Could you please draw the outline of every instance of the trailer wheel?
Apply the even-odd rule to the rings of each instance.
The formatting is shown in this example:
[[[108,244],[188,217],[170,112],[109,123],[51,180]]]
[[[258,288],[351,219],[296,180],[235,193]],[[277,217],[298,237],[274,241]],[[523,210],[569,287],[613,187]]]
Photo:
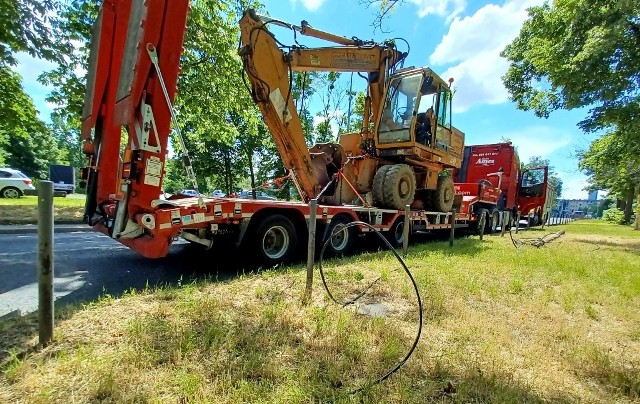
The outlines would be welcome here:
[[[372,185],[374,204],[381,207],[386,206],[384,196],[384,182],[386,175],[388,171],[391,167],[391,165],[384,165],[377,170],[374,176],[373,185]]]
[[[395,247],[399,247],[403,245],[404,239],[404,217],[399,217],[388,231],[384,233],[385,238]]]
[[[413,202],[416,190],[416,182],[415,175],[411,167],[405,164],[397,164],[391,166],[386,173],[383,183],[384,199],[386,207],[397,209],[404,209],[405,205],[409,205]]]
[[[454,181],[449,175],[445,177],[439,177],[438,182],[437,189],[433,192],[432,197],[432,207],[437,211],[443,212],[447,212],[451,210],[453,206],[454,198],[455,194]]]
[[[294,226],[290,220],[282,215],[275,215],[264,218],[258,226],[253,239],[254,248],[258,252],[260,261],[269,265],[276,265],[288,261],[293,255],[295,251],[297,243],[297,235]]]
[[[326,232],[326,237],[324,242],[326,242],[326,238],[331,238],[331,241],[327,244],[326,251],[328,255],[337,256],[347,254],[352,248],[356,235],[356,231],[355,227],[346,227],[351,221],[348,217],[342,216],[337,216],[332,219]]]

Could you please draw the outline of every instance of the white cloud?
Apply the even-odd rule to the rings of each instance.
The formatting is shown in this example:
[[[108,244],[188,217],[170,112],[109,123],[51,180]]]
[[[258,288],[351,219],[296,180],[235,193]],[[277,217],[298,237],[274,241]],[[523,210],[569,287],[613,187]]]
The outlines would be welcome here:
[[[433,14],[441,16],[445,16],[449,20],[453,18],[464,10],[466,6],[466,0],[409,0],[409,2],[414,4],[418,9],[418,14],[420,18],[422,18],[428,15]]]
[[[326,0],[290,0],[291,3],[294,8],[297,2],[300,1],[307,10],[311,11],[315,11],[319,9],[323,4]]]
[[[437,65],[452,65],[443,74],[443,78],[454,77],[454,86],[457,90],[454,106],[455,112],[463,112],[475,105],[484,104],[499,104],[508,101],[508,93],[504,87],[501,78],[509,67],[508,61],[500,57],[500,53],[518,34],[521,27],[527,16],[526,8],[540,4],[544,0],[512,0],[503,5],[487,4],[472,15],[463,18],[455,17],[447,33],[430,57],[430,63]]]
[[[522,128],[511,132],[493,133],[489,135],[478,135],[483,140],[479,143],[485,144],[501,142],[501,139],[508,139],[517,147],[517,151],[521,161],[526,162],[533,156],[539,156],[545,158],[557,151],[567,147],[572,143],[572,137],[571,132],[549,126],[541,125],[535,125]],[[476,144],[468,140],[464,143]]]

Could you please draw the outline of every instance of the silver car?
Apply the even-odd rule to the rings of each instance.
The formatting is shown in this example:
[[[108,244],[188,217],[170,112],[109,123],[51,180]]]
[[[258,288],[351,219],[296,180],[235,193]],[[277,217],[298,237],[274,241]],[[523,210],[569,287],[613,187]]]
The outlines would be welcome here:
[[[0,197],[7,198],[18,198],[24,195],[26,191],[35,191],[35,189],[30,178],[18,170],[10,168],[0,168]]]

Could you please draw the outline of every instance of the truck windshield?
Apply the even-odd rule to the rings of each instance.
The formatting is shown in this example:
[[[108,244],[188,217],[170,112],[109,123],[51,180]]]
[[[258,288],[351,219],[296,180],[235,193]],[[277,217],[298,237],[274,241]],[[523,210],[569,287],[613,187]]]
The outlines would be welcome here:
[[[378,129],[380,143],[406,142],[410,140],[410,128],[418,92],[422,77],[421,74],[410,76],[393,78],[390,83]]]

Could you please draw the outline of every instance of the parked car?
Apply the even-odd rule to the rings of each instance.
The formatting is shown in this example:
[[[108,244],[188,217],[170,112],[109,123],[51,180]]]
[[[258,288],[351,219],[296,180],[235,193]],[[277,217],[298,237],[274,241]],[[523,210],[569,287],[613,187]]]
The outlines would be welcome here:
[[[225,194],[222,190],[215,190],[209,195],[212,197],[221,198],[226,196],[226,192]]]
[[[262,191],[256,191],[256,197],[255,199],[268,200],[275,200],[278,199]],[[249,199],[253,199],[253,192],[250,190],[244,190],[239,193],[237,197],[240,198]]]
[[[35,191],[35,189],[30,178],[18,170],[10,168],[0,168],[0,197],[7,198],[18,198],[25,194],[25,191]]]
[[[179,194],[191,197],[197,197],[201,195],[195,190],[191,189],[185,189],[181,191],[180,190]]]

